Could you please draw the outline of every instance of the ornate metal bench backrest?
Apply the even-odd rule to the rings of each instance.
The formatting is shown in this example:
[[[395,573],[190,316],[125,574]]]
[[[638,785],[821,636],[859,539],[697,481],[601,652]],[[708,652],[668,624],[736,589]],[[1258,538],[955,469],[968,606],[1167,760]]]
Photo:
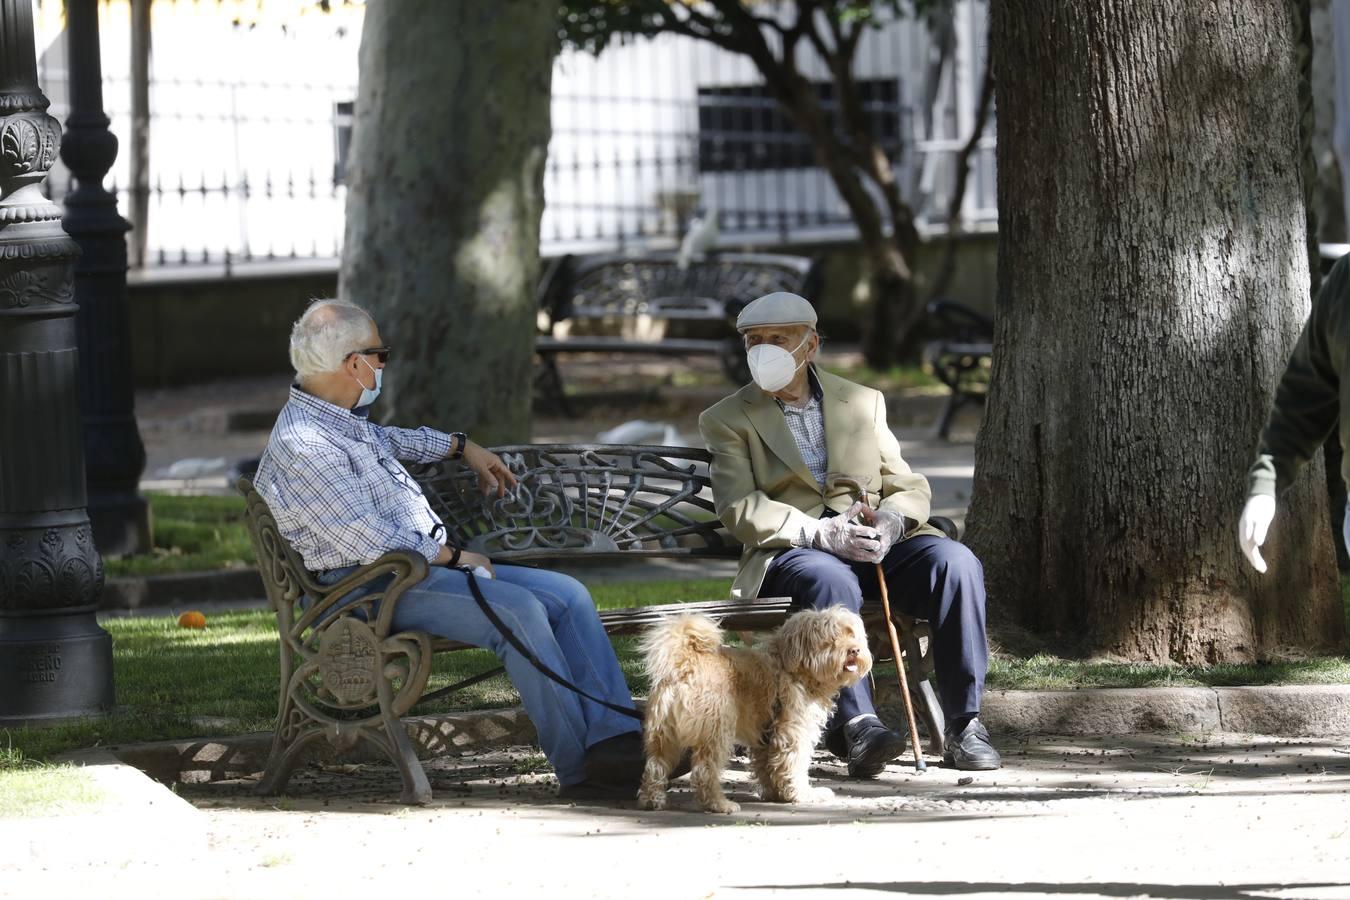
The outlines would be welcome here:
[[[411,468],[435,510],[445,522],[452,542],[463,548],[501,558],[544,559],[584,554],[595,556],[736,557],[741,548],[716,519],[708,472],[709,453],[701,449],[623,445],[523,445],[494,448],[520,481],[516,491],[507,497],[483,496],[472,471],[449,461]]]
[[[579,317],[586,318],[625,317],[642,314],[667,318],[718,319],[736,315],[743,306],[759,296],[776,291],[803,292],[813,264],[809,258],[777,254],[715,254],[681,269],[674,254],[650,254],[641,256],[603,255],[580,258],[572,262],[568,288],[560,298],[555,318]]]
[[[288,636],[295,621],[296,606],[304,595],[320,588],[306,569],[302,559],[282,536],[272,513],[248,476],[242,476],[235,487],[244,495],[246,503],[246,521],[269,603],[278,616],[278,625],[283,636]]]

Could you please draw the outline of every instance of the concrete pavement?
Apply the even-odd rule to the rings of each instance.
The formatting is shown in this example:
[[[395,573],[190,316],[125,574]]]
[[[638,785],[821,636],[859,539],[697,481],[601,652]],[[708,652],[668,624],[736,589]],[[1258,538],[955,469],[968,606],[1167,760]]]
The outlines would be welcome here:
[[[1289,740],[1214,733],[1167,737],[1031,738],[1002,741],[1007,765],[1000,772],[968,774],[934,767],[922,776],[906,765],[893,765],[875,782],[849,781],[827,754],[818,754],[812,779],[835,790],[835,800],[815,806],[787,807],[756,802],[746,783],[745,760],[736,760],[727,777],[733,798],[745,805],[737,816],[709,816],[693,809],[687,785],[677,785],[671,811],[640,813],[632,804],[576,805],[556,801],[551,777],[537,772],[538,752],[523,747],[443,757],[430,765],[436,800],[425,808],[398,807],[392,768],[373,764],[309,769],[297,777],[291,798],[254,798],[248,780],[180,788],[178,797],[155,785],[156,801],[180,804],[174,815],[137,824],[136,840],[100,840],[89,830],[71,829],[60,850],[33,846],[35,822],[0,823],[0,895],[132,897],[149,892],[184,897],[258,897],[430,893],[454,896],[561,897],[955,896],[1164,897],[1228,900],[1257,897],[1350,898],[1350,746],[1338,739]],[[102,818],[109,835],[134,823]],[[184,826],[178,813],[194,816],[202,827]]]

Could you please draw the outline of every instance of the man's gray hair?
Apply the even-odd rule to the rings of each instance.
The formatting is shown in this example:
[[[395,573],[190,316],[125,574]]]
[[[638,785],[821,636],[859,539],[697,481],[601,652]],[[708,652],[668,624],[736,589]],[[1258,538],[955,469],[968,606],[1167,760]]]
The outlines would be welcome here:
[[[364,349],[374,327],[373,319],[366,311],[352,303],[340,300],[328,299],[313,302],[295,323],[290,336],[290,360],[299,380],[303,381],[309,377],[338,370],[348,355],[357,350]]]

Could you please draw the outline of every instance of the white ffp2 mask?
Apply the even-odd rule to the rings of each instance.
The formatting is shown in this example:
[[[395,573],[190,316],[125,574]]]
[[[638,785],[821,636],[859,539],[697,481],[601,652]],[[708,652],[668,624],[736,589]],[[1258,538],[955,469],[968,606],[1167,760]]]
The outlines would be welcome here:
[[[762,390],[772,393],[780,390],[788,385],[804,362],[797,362],[794,355],[809,339],[809,333],[791,352],[781,347],[767,344],[761,344],[751,348],[747,353],[747,359],[752,379]]]

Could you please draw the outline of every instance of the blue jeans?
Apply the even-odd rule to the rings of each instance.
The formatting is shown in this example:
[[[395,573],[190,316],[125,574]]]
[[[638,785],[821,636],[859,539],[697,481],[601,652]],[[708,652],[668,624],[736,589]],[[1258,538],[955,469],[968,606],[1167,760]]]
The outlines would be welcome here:
[[[546,677],[506,641],[474,601],[465,572],[433,565],[427,578],[401,595],[392,622],[393,631],[422,631],[491,650],[502,661],[538,734],[540,744],[562,785],[583,781],[585,749],[604,739],[639,730],[638,721],[583,698]],[[563,677],[590,694],[622,707],[633,708],[631,695],[587,588],[571,576],[528,567],[497,565],[495,579],[478,578],[479,586],[489,606],[534,656]],[[318,580],[331,585],[357,567],[353,566],[322,573]],[[363,592],[378,590],[378,581]]]

